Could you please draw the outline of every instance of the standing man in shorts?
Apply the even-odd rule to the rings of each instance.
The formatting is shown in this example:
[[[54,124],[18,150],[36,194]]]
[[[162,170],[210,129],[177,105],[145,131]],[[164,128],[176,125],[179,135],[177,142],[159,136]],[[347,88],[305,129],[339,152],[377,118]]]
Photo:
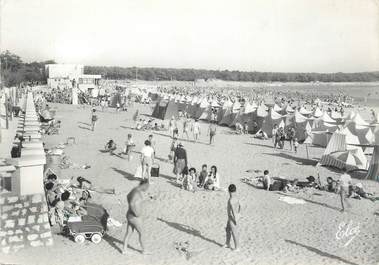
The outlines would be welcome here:
[[[141,150],[141,156],[142,174],[142,178],[145,179],[145,174],[147,174],[147,178],[148,182],[150,182],[151,170],[151,168],[154,162],[154,150],[151,146],[151,142],[148,140],[147,139],[144,143],[145,145]]]
[[[229,199],[227,205],[227,212],[228,218],[226,228],[226,242],[224,246],[226,248],[231,248],[230,243],[232,237],[235,245],[234,251],[239,251],[238,246],[239,241],[238,234],[237,224],[239,223],[241,208],[239,200],[235,197],[236,190],[236,186],[234,184],[230,184],[228,188],[229,194]]]
[[[126,216],[127,222],[126,234],[125,235],[122,254],[126,254],[128,245],[129,238],[133,233],[135,229],[139,236],[139,240],[142,250],[142,254],[151,254],[146,251],[145,240],[145,233],[143,229],[143,220],[142,213],[143,209],[142,205],[143,199],[143,192],[147,191],[149,187],[149,184],[147,180],[142,180],[138,186],[132,189],[128,195],[127,194],[127,199],[129,206]]]
[[[341,212],[344,212],[345,210],[345,203],[347,207],[351,208],[351,204],[348,202],[349,188],[350,184],[351,186],[351,180],[352,182],[350,175],[348,175],[346,169],[344,173],[344,174],[341,175],[338,184],[339,182],[339,192],[341,204]]]
[[[91,130],[94,131],[96,123],[98,119],[96,112],[96,109],[92,109],[91,116]]]
[[[217,128],[216,124],[215,122],[211,122],[209,128],[208,132],[210,139],[210,143],[208,144],[212,145],[214,142],[214,138],[216,134]]]
[[[195,120],[195,121],[192,127],[193,135],[195,143],[196,142],[199,140],[200,132],[200,125],[198,121],[199,120]]]

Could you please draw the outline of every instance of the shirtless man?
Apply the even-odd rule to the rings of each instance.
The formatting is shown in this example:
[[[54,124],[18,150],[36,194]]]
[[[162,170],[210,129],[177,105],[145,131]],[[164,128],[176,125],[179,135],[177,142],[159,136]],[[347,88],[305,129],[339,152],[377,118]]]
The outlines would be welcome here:
[[[227,206],[227,210],[228,218],[226,229],[226,242],[224,246],[226,248],[231,248],[230,243],[232,236],[235,246],[235,247],[234,251],[238,251],[238,237],[237,224],[240,218],[241,207],[239,202],[238,200],[234,195],[236,191],[236,187],[234,184],[230,184],[228,188],[229,192],[229,198]]]
[[[145,179],[140,182],[139,186],[135,187],[131,191],[127,196],[128,204],[129,204],[129,208],[126,215],[127,221],[127,225],[122,254],[126,254],[128,245],[129,238],[133,233],[135,229],[139,236],[139,240],[142,250],[142,254],[151,254],[146,251],[145,246],[145,242],[144,233],[142,225],[143,220],[142,215],[142,205],[143,199],[142,192],[146,192],[149,187],[149,183],[147,179]]]

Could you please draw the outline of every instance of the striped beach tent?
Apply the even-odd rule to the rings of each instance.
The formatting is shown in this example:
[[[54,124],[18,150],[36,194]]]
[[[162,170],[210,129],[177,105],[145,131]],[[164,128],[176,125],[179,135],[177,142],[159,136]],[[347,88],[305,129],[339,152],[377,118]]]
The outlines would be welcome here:
[[[374,147],[373,153],[368,170],[368,172],[365,178],[368,179],[379,181],[379,125],[374,128],[374,133],[373,131],[374,136],[372,141],[370,145]]]

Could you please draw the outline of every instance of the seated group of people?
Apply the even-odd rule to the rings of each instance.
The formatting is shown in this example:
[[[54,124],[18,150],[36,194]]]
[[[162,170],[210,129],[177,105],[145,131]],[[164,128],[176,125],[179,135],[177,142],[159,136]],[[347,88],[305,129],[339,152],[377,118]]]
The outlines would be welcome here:
[[[165,129],[165,127],[163,123],[162,123],[159,125],[156,121],[154,124],[154,119],[144,120],[146,119],[140,119],[136,122],[135,129],[138,130],[149,130],[160,131],[164,131]]]
[[[179,180],[182,188],[186,190],[194,192],[203,187],[205,190],[210,190],[214,191],[220,189],[220,176],[217,170],[217,167],[213,165],[208,173],[208,167],[205,163],[199,173],[194,167],[191,168],[185,167],[182,172],[182,176]]]
[[[237,123],[235,125],[237,134],[247,134],[249,133],[249,129],[248,124],[246,121],[243,125],[239,122],[235,122]]]
[[[79,185],[74,186],[69,183],[65,185],[58,181],[57,175],[50,170],[48,170],[44,181],[44,185],[46,196],[47,203],[49,208],[49,212],[48,212],[50,224],[53,226],[57,224],[61,227],[63,227],[68,219],[73,216],[82,216],[88,214],[84,206],[91,197],[90,193],[85,187],[92,184],[89,181],[81,177],[77,178]]]
[[[300,181],[297,179],[291,180],[279,178],[274,178],[270,177],[268,170],[264,170],[264,175],[258,178],[261,183],[262,181],[263,189],[270,191],[275,191],[292,192],[297,193],[303,188],[313,188],[330,192],[338,193],[340,189],[340,180],[335,180],[331,177],[327,177],[326,184],[321,184],[320,177],[317,181],[313,176],[306,177],[307,181]],[[364,198],[372,201],[379,200],[379,197],[375,197],[375,195],[367,192],[364,189],[362,183],[352,184],[350,183],[348,192],[347,197],[358,199]]]
[[[320,189],[320,184],[316,182],[316,179],[312,176],[306,177],[307,181],[300,181],[297,179],[291,180],[275,177],[271,177],[268,170],[264,170],[264,172],[263,176],[258,177],[258,182],[259,180],[262,184],[264,190],[271,191],[297,192],[303,188],[313,188]]]

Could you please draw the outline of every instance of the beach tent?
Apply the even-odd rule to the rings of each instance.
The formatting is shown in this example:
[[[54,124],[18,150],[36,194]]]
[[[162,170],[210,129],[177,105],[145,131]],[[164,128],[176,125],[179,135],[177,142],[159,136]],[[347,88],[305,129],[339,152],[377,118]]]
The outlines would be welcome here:
[[[320,165],[331,166],[336,167],[340,169],[346,168],[351,169],[357,168],[362,169],[366,169],[367,160],[365,156],[361,147],[357,146],[351,146],[347,143],[357,143],[358,139],[355,139],[351,133],[347,129],[342,131],[333,133],[331,138],[320,161]]]
[[[370,146],[374,147],[373,153],[372,156],[368,170],[367,174],[365,178],[368,179],[379,181],[379,125],[378,125],[374,128],[373,133],[374,136],[371,143],[370,142]]]
[[[302,106],[299,111],[299,113],[305,116],[308,116],[312,114],[312,111],[310,111],[306,109]]]
[[[313,140],[312,144],[324,147],[326,147],[329,141],[331,134],[335,132],[338,128],[338,127],[335,121],[325,112],[321,116],[313,121],[313,128],[312,132],[313,136]]]
[[[212,99],[211,106],[213,108],[219,108],[220,106],[216,99],[214,99],[213,101]]]
[[[176,103],[175,102],[171,100],[170,101],[164,100],[159,101],[161,102],[157,102],[152,115],[154,118],[163,119],[161,120],[171,119],[171,117],[179,118],[178,107]]]
[[[317,107],[314,112],[313,115],[315,118],[320,118],[323,114],[324,113],[320,110],[321,109]]]
[[[350,130],[347,127],[342,129],[338,132],[345,135],[345,141],[347,146],[345,147],[348,149],[352,149],[356,148],[356,146],[361,145],[359,138],[356,135],[352,134]],[[349,146],[353,146],[350,148],[349,147]]]
[[[273,108],[271,108],[268,115],[264,121],[262,125],[262,131],[266,133],[268,137],[272,137],[272,130],[275,124],[279,126],[284,128],[284,126],[285,116],[282,115],[273,110]]]
[[[379,181],[379,145],[376,145],[374,148],[373,154],[371,160],[366,177],[364,178]]]
[[[295,111],[294,116],[293,114],[296,131],[296,136],[300,142],[304,141],[306,138],[307,134],[306,129],[311,127],[310,122],[311,120],[300,113],[301,112]],[[285,124],[288,126],[293,125],[291,124]]]
[[[275,103],[273,107],[273,110],[278,113],[282,115],[286,114],[286,109],[282,107]]]
[[[343,118],[343,120],[348,121],[354,120],[353,119],[356,113],[352,110],[353,111],[348,112]]]
[[[343,151],[337,151],[323,157],[323,158],[320,162],[321,165],[334,167],[340,169],[345,169],[348,171],[356,169],[365,169],[366,167],[367,161],[365,156],[361,148],[357,148],[359,149],[355,149]]]
[[[345,127],[349,129],[352,134],[356,135],[359,139],[360,145],[369,145],[373,140],[374,135],[373,134],[370,126],[367,122],[363,120],[359,114],[360,113],[356,113],[351,120],[346,120],[345,125]]]
[[[230,126],[232,125],[234,120],[239,112],[241,105],[238,101],[236,101],[229,107],[228,107],[223,116],[219,124],[222,125]]]
[[[340,112],[333,111],[331,114],[331,118],[335,120],[337,121],[335,122],[340,122],[342,120],[342,116]]]
[[[221,123],[221,122],[224,116],[228,109],[232,107],[233,103],[229,100],[231,99],[228,99],[223,103],[222,108],[219,109],[217,116],[217,120],[220,125]]]
[[[204,112],[208,110],[209,105],[210,105],[207,99],[207,98],[203,97],[205,98],[200,99],[200,102],[196,111],[195,118],[198,119],[201,117]]]
[[[232,106],[231,106],[229,107],[228,107],[224,113],[222,118],[220,122],[219,123],[220,125],[224,125],[229,126],[229,124],[233,121],[232,118],[233,118],[232,115]]]
[[[287,105],[285,109],[286,113],[293,113],[295,110],[289,105]]]
[[[211,119],[212,112],[212,108],[209,104],[209,106],[205,108],[203,112],[198,119],[201,120],[206,120],[210,121]]]
[[[313,139],[312,144],[315,145],[323,147],[326,147],[329,141],[331,136],[338,128],[336,125],[332,124],[325,123],[324,122],[323,127],[319,127],[317,130],[313,129],[312,132],[313,135],[312,138]]]

